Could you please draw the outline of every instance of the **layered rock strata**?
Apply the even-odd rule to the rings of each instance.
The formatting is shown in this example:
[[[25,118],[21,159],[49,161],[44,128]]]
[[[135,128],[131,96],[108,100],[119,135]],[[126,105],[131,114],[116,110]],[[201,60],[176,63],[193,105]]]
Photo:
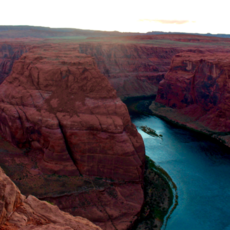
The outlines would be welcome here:
[[[143,202],[143,192],[142,188],[143,178],[143,170],[145,157],[143,140],[130,120],[127,108],[116,95],[116,92],[97,68],[93,58],[76,52],[77,47],[70,46],[62,47],[47,45],[42,48],[38,47],[31,50],[14,63],[12,72],[0,86],[0,132],[2,136],[17,147],[31,149],[31,151],[26,153],[29,159],[36,162],[36,175],[56,175],[80,178],[92,178],[96,177],[109,181],[106,186],[94,187],[81,183],[82,189],[79,193],[79,187],[67,192],[62,188],[62,193],[49,195],[43,194],[48,199],[55,200],[61,209],[66,210],[74,214],[86,217],[106,229],[125,229],[132,224],[140,210]],[[94,210],[98,211],[98,215],[94,215]],[[66,202],[71,194],[72,198]]]
[[[147,45],[127,44],[105,43],[84,43],[79,45],[79,52],[95,57],[95,60],[99,69],[109,80],[112,85],[116,90],[119,97],[123,99],[128,97],[145,96],[156,95],[159,82],[163,79],[166,72],[168,71],[172,57],[177,53],[181,51],[181,49],[171,48],[165,48],[155,47]]]
[[[25,197],[6,174],[5,174],[0,167],[0,196],[1,194],[0,203],[0,228],[3,230],[44,230],[52,229],[61,230],[80,230],[78,229],[87,230],[99,230],[101,229],[86,219],[79,217],[74,217],[69,214],[62,211],[57,207],[45,201],[40,201],[35,197],[31,195]]]
[[[199,50],[196,50],[177,54],[172,60],[170,68],[163,81],[160,82],[156,100],[157,103],[153,103],[151,107],[152,110],[168,117],[173,120],[183,124],[191,128],[203,131],[223,140],[226,144],[230,146],[230,118],[230,84],[230,58],[229,53],[207,52]],[[168,106],[164,109],[160,104]],[[167,107],[171,107],[170,111]]]

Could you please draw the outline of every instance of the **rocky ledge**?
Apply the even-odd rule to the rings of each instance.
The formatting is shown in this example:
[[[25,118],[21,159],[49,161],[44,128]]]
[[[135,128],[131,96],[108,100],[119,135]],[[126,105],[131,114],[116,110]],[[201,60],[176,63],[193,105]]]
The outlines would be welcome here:
[[[101,229],[86,219],[79,217],[74,217],[69,214],[62,211],[56,206],[52,205],[45,201],[40,201],[35,197],[31,195],[27,197],[21,194],[20,190],[17,187],[11,180],[3,171],[0,167],[0,222],[1,230],[47,230],[51,229],[62,230],[99,230]]]

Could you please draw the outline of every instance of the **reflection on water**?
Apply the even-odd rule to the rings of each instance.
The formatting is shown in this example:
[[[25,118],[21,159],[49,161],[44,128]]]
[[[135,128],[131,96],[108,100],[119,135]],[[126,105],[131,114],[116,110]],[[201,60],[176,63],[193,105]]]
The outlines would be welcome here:
[[[178,192],[178,205],[167,222],[166,230],[217,230],[230,229],[230,174],[230,150],[219,145],[209,138],[193,132],[182,129],[164,122],[158,118],[153,116],[137,117],[132,116],[132,120],[138,129],[144,140],[146,148],[146,154],[166,171],[171,177],[177,186]],[[150,136],[142,131],[138,126],[145,125],[153,129],[159,134],[163,135],[162,139]]]

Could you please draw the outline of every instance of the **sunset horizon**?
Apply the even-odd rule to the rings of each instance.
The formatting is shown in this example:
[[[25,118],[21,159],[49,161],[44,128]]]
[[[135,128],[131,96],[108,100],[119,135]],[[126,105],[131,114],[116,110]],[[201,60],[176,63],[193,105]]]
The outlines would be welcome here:
[[[135,1],[123,1],[119,0],[115,2],[111,1],[109,2],[104,0],[94,1],[89,0],[84,2],[67,0],[65,2],[61,1],[46,1],[42,0],[36,4],[31,4],[29,0],[16,1],[12,0],[3,3],[3,9],[11,8],[11,18],[8,11],[3,11],[0,17],[0,25],[26,25],[47,27],[56,28],[73,28],[87,30],[114,31],[125,32],[137,32],[144,33],[154,31],[188,33],[200,33],[204,34],[208,33],[217,34],[230,34],[230,29],[224,25],[228,20],[228,8],[224,1],[220,0],[217,6],[214,1],[207,4],[203,1],[194,0],[192,4],[185,4],[185,2],[180,0],[170,1],[166,0],[161,2],[144,0],[141,4]]]

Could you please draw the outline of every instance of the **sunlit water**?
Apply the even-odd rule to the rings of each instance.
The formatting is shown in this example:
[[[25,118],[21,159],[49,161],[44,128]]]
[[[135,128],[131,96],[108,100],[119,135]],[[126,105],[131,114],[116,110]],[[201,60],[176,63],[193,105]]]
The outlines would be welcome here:
[[[146,117],[132,118],[133,123],[137,126],[139,132],[143,137],[146,149],[146,154],[166,171],[167,171],[177,186],[178,198],[179,203],[167,222],[166,230],[230,230],[230,150],[222,147],[214,143],[211,139],[197,134],[171,125],[166,123],[160,119],[152,116],[153,117]],[[145,125],[155,130],[159,134],[163,134],[163,139],[150,136],[142,131],[138,126]]]

